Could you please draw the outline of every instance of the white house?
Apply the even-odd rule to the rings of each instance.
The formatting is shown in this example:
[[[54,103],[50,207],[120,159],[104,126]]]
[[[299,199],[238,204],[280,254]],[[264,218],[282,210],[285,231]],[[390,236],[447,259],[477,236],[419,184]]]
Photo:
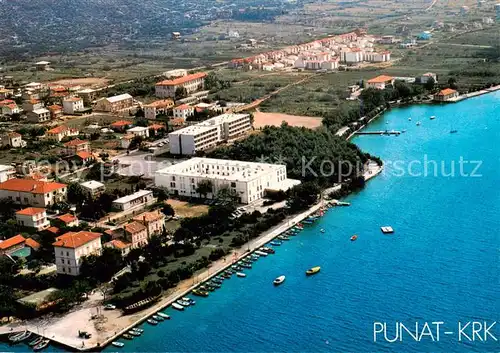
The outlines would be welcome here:
[[[39,108],[41,109],[36,109],[31,112],[28,112],[27,116],[27,120],[31,122],[37,123],[41,123],[46,122],[50,120],[50,112],[48,109],[44,108]]]
[[[155,185],[167,188],[176,195],[212,198],[219,190],[226,187],[235,191],[239,202],[246,204],[256,201],[264,196],[266,190],[286,190],[301,182],[297,180],[287,179],[286,166],[284,165],[204,158],[193,158],[157,171],[155,175]],[[208,180],[212,183],[212,191],[205,195],[198,194],[196,190],[200,182]]]
[[[63,112],[66,114],[73,114],[82,110],[84,110],[84,106],[83,99],[79,97],[70,97],[63,100]]]
[[[1,183],[0,184],[0,198],[7,198],[14,201],[16,204],[27,205],[37,207],[46,207],[55,203],[67,200],[66,199],[67,189],[67,185],[61,183],[40,181],[31,179],[23,179],[13,178]]]
[[[149,190],[139,190],[139,191],[121,198],[116,199],[113,203],[113,207],[121,211],[124,211],[141,206],[143,207],[154,202],[153,192]]]
[[[188,155],[192,155],[199,151],[206,150],[214,147],[220,142],[234,139],[242,135],[253,128],[249,114],[224,114],[204,121],[195,125],[180,129],[169,134],[170,149],[170,153],[175,154]]]
[[[67,227],[77,227],[79,224],[79,220],[75,215],[68,213],[66,213],[55,218],[59,221],[63,223]]]
[[[425,84],[427,83],[430,78],[431,78],[435,81],[433,82],[436,83],[438,82],[437,78],[437,74],[430,72],[429,72],[420,76],[420,83]]]
[[[194,114],[194,110],[195,108],[186,104],[183,104],[173,108],[173,115],[174,119],[182,119],[185,121],[188,117],[193,115]]]
[[[144,110],[145,118],[148,119],[154,119],[160,114],[164,114],[166,115],[168,109],[172,108],[174,105],[174,101],[171,99],[162,99],[164,100],[159,100],[151,103],[144,106]]]
[[[14,167],[10,165],[0,165],[0,183],[2,183],[10,179],[14,178],[16,171]]]
[[[64,125],[61,125],[47,131],[46,132],[45,137],[47,140],[59,142],[64,138],[66,137],[77,136],[79,135],[79,130],[77,129],[68,127]]]
[[[50,222],[48,221],[45,208],[29,207],[16,212],[16,221],[18,225],[31,228],[35,228],[38,231],[48,228],[50,226]]]
[[[130,108],[134,105],[133,98],[130,94],[123,94],[105,98],[103,98],[97,101],[94,107],[94,110],[99,111],[114,112]]]
[[[54,246],[55,262],[58,274],[65,274],[75,276],[80,275],[80,268],[83,257],[93,254],[99,255],[102,249],[101,238],[101,234],[92,232],[81,231],[79,232],[69,232],[56,238],[56,242],[52,244]]]
[[[0,135],[0,143],[2,147],[8,147],[17,148],[26,146],[26,142],[22,140],[22,135],[18,133],[14,132],[5,132]]]
[[[391,76],[384,75],[380,75],[367,81],[367,88],[385,89],[387,85],[393,84],[395,80],[395,78]]]
[[[129,134],[133,135],[137,137],[145,138],[149,137],[149,128],[147,127],[136,126],[127,130],[127,134]]]
[[[89,196],[94,197],[99,195],[103,193],[106,189],[105,184],[99,182],[94,180],[90,180],[85,182],[80,183],[80,184],[83,189]]]

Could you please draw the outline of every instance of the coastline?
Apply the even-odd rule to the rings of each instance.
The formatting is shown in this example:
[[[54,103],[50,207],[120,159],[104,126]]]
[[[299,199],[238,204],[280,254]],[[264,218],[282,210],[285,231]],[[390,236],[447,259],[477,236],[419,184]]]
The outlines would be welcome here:
[[[27,329],[37,334],[42,323],[47,327],[42,336],[72,351],[90,351],[101,350],[132,328],[142,323],[157,312],[164,309],[180,298],[185,296],[202,283],[217,275],[275,238],[320,209],[325,205],[324,199],[299,214],[288,218],[280,224],[261,234],[258,238],[254,239],[228,254],[225,258],[213,262],[211,266],[197,273],[192,277],[181,282],[173,289],[168,292],[154,305],[130,315],[122,315],[121,310],[101,311],[103,328],[96,330],[96,323],[88,319],[97,311],[97,306],[92,306],[92,303],[100,303],[98,290],[92,296],[96,298],[76,309],[59,318],[39,319],[26,323],[21,322],[0,327],[0,336]],[[368,169],[364,172],[365,182],[382,173],[383,167],[375,164],[368,164]],[[70,334],[77,329],[91,333],[92,337],[86,341],[84,346],[82,339],[75,337],[76,333]],[[341,185],[338,185],[323,191],[324,196]]]

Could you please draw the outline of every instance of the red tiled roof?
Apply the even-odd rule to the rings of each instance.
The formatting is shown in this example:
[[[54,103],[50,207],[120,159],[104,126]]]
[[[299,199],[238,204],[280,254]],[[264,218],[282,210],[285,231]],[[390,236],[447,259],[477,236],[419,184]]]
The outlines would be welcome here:
[[[41,194],[48,193],[65,187],[68,185],[64,184],[55,182],[47,182],[28,179],[21,179],[15,178],[6,181],[0,184],[0,190],[4,190],[22,192],[27,192],[37,194]]]
[[[132,121],[124,120],[120,120],[115,122],[114,122],[110,125],[113,127],[119,127],[131,125],[133,124]]]
[[[77,248],[87,243],[97,239],[101,237],[101,233],[97,233],[84,231],[78,232],[68,232],[61,236],[57,237],[57,241],[51,245],[58,247],[73,248]]]
[[[77,155],[77,156],[84,160],[91,158],[93,158],[93,157],[92,153],[86,151],[82,151],[75,154]]]
[[[134,221],[141,222],[151,222],[159,219],[164,218],[164,215],[158,211],[153,211],[155,212],[146,212],[137,216],[133,218]]]
[[[124,242],[118,239],[114,239],[104,244],[106,246],[111,246],[118,249],[124,249],[130,247],[131,245],[130,243]]]
[[[33,249],[37,249],[40,248],[41,245],[37,242],[31,238],[27,238],[25,244],[28,246]]]
[[[82,100],[82,98],[76,97],[69,97],[65,99],[64,100],[64,101],[73,102],[77,102]]]
[[[59,232],[59,228],[55,227],[56,226],[52,226],[48,228],[47,227],[47,231],[52,232],[50,233],[57,234]]]
[[[51,111],[61,110],[63,108],[59,105],[55,104],[50,106],[47,108]]]
[[[59,134],[69,129],[68,128],[68,127],[64,125],[61,125],[47,131],[48,134]]]
[[[442,90],[438,93],[436,94],[439,96],[445,96],[453,94],[457,92],[458,91],[448,88]]]
[[[26,241],[26,239],[21,235],[19,234],[15,236],[5,240],[4,241],[0,243],[0,249],[2,250],[6,250],[14,246],[22,243]]]
[[[124,228],[126,231],[132,234],[134,234],[142,231],[146,229],[144,225],[138,222],[134,221],[130,223],[125,225]]]
[[[145,107],[153,107],[158,108],[169,107],[174,105],[174,103],[172,99],[163,99],[165,100],[161,100],[155,101],[149,104],[145,105]]]
[[[189,75],[170,80],[166,80],[156,83],[157,86],[173,86],[180,85],[187,82],[201,78],[203,78],[207,76],[207,74],[203,72],[200,72]]]
[[[22,137],[22,135],[18,133],[14,132],[10,132],[6,134],[10,137]]]
[[[184,124],[184,120],[181,118],[173,118],[175,119],[171,119],[171,123],[175,126],[179,126]]]
[[[67,213],[67,214],[62,215],[56,218],[67,224],[73,222],[77,220],[77,217],[71,214]]]
[[[73,146],[77,146],[82,144],[86,144],[89,142],[86,140],[81,140],[77,138],[78,139],[75,139],[65,143],[64,146],[68,147]]]
[[[26,215],[31,216],[45,212],[45,208],[27,207],[29,208],[26,208],[16,212],[17,215]]]
[[[191,109],[194,108],[186,104],[181,104],[183,105],[180,105],[174,108],[174,109],[181,110]]]
[[[165,126],[160,124],[154,124],[147,127],[150,129],[157,130],[165,129]]]
[[[392,81],[394,78],[391,76],[383,75],[381,75],[367,81],[369,83],[383,83],[388,81]]]

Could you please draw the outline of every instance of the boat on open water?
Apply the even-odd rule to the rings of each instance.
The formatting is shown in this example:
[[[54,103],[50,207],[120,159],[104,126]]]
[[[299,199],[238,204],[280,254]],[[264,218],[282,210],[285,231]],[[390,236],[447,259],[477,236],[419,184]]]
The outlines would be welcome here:
[[[285,280],[286,277],[284,275],[280,275],[282,276],[277,277],[273,282],[274,285],[278,285],[282,284]]]
[[[311,268],[306,271],[306,275],[313,275],[318,273],[319,272],[320,272],[321,267],[319,266],[318,266]]]

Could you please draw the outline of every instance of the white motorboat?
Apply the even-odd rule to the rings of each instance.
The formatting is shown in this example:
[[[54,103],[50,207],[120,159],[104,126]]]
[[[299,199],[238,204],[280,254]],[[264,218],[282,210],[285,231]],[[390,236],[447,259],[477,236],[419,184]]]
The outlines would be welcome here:
[[[171,304],[172,308],[182,311],[184,310],[184,306],[183,306],[179,304],[174,302],[174,303]]]
[[[195,305],[196,303],[196,301],[188,297],[185,297],[181,298],[182,300],[187,302],[191,304],[189,305]]]
[[[156,314],[159,316],[163,317],[163,318],[168,320],[169,318],[170,320],[170,316],[162,312],[157,312]]]
[[[186,307],[191,305],[192,304],[188,301],[186,301],[184,300],[180,299],[176,301],[176,303],[182,306]]]
[[[282,275],[278,277],[273,281],[274,286],[275,285],[279,285],[284,282],[286,277],[284,275]]]
[[[116,341],[113,341],[111,344],[116,347],[119,347],[120,348],[124,346],[124,343]]]
[[[431,115],[430,120],[432,120],[436,119],[436,116],[432,116]]]
[[[255,253],[261,256],[267,256],[269,255],[265,252],[258,250],[260,251],[255,251]]]
[[[246,274],[241,272],[237,272],[236,275],[239,277],[246,277]]]

